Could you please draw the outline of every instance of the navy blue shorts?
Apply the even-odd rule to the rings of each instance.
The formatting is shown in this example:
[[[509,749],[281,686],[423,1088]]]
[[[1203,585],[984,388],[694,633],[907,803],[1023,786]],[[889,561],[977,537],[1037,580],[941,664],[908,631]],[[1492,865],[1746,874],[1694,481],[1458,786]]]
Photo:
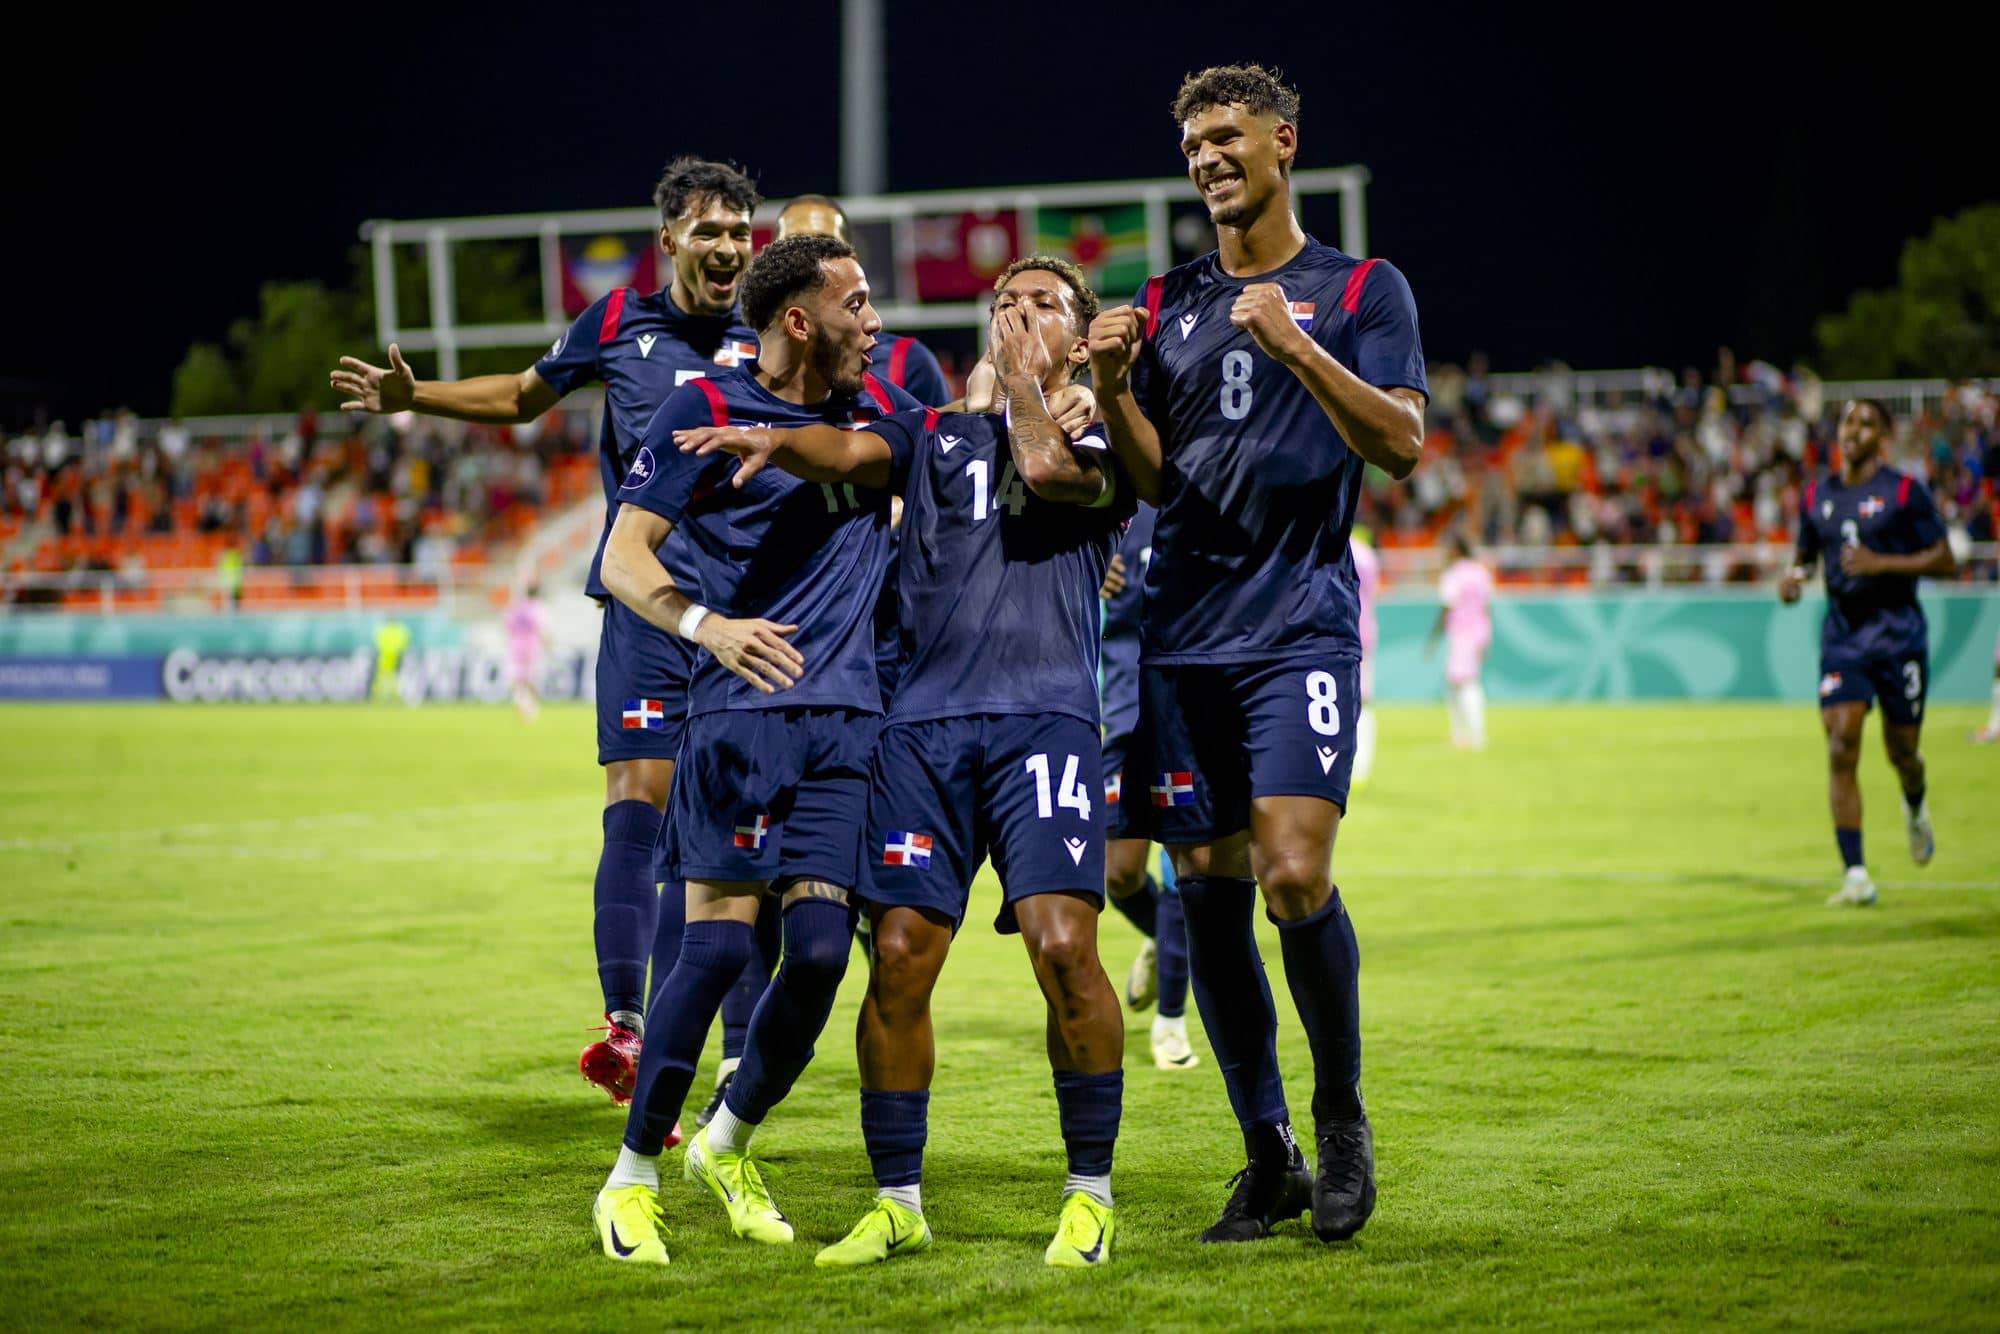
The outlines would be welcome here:
[[[1253,797],[1311,796],[1346,810],[1360,700],[1358,658],[1328,655],[1320,658],[1309,651],[1282,662],[1141,667],[1141,720],[1129,747],[1124,789],[1128,835],[1178,845],[1215,841],[1247,829]]]
[[[882,905],[925,908],[962,923],[973,878],[989,854],[1003,886],[1003,905],[995,929],[1014,930],[1012,901],[1040,893],[1074,891],[1102,900],[1104,877],[1104,818],[1098,729],[1092,722],[1066,715],[988,715],[891,724],[883,728],[872,765],[862,897]]]
[[[598,763],[602,764],[635,759],[674,759],[679,753],[686,723],[689,681],[697,651],[692,644],[654,626],[613,598],[605,603],[595,673],[595,690],[598,725]]]
[[[793,707],[707,712],[689,719],[662,837],[662,864],[680,879],[781,883],[815,878],[849,890],[855,886],[867,804],[869,761],[880,726],[880,715],[846,709]]]
[[[1927,650],[1915,650],[1899,653],[1844,653],[1832,648],[1822,648],[1819,693],[1821,707],[1856,701],[1869,705],[1879,696],[1885,721],[1907,726],[1921,721],[1929,683]]]
[[[1128,810],[1125,799],[1124,779],[1131,738],[1129,733],[1106,737],[1102,745],[1103,792],[1106,809],[1106,839],[1113,840],[1147,837],[1141,828],[1133,823],[1136,817],[1143,825],[1143,812],[1137,813]]]

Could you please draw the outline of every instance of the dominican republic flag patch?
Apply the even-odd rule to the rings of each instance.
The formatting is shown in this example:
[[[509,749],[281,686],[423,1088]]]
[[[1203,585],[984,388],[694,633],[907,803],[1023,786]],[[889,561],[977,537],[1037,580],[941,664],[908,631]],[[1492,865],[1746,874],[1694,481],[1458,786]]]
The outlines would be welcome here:
[[[1111,774],[1107,777],[1104,784],[1104,799],[1107,804],[1118,804],[1122,793],[1122,771]]]
[[[1195,800],[1192,772],[1187,771],[1174,771],[1160,774],[1158,783],[1150,788],[1153,804],[1158,807],[1168,807],[1192,805]]]
[[[744,363],[755,359],[758,352],[758,344],[737,340],[725,340],[713,356],[714,363],[728,367],[737,367]]]
[[[768,819],[765,813],[756,813],[747,824],[736,826],[733,832],[733,844],[736,849],[761,850],[764,845],[768,831]]]
[[[1869,496],[1860,502],[1858,509],[1860,517],[1869,518],[1882,512],[1886,507],[1886,503],[1880,496]]]
[[[665,730],[664,706],[662,701],[650,699],[629,699],[624,701],[622,723],[623,729]]]
[[[1292,318],[1301,330],[1309,331],[1312,327],[1315,308],[1315,303],[1311,302],[1294,302],[1288,303]]]
[[[882,860],[884,865],[927,868],[930,862],[933,844],[932,836],[920,833],[891,831],[886,841]]]

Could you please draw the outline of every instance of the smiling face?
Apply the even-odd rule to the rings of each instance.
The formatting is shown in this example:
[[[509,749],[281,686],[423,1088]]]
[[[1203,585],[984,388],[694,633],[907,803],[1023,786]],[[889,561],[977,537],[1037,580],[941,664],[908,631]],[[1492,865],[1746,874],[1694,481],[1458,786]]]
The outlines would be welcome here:
[[[823,283],[799,305],[810,318],[810,344],[806,355],[811,368],[836,394],[860,393],[881,322],[871,303],[867,277],[857,259],[845,257],[821,262]]]
[[[1053,367],[1066,368],[1059,378],[1065,382],[1088,358],[1088,345],[1080,330],[1081,319],[1075,293],[1067,282],[1053,271],[1030,268],[1015,274],[1001,289],[994,302],[994,315],[1015,310],[1025,316],[1045,347]]]
[[[751,257],[752,238],[750,214],[717,198],[697,198],[670,224],[662,228],[661,240],[673,266],[677,296],[685,296],[689,314],[727,315],[736,304],[740,279]]]
[[[1182,149],[1188,165],[1188,174],[1209,210],[1211,220],[1219,226],[1248,226],[1273,199],[1284,195],[1286,174],[1296,152],[1296,127],[1270,113],[1257,113],[1238,103],[1199,108],[1183,122]]]

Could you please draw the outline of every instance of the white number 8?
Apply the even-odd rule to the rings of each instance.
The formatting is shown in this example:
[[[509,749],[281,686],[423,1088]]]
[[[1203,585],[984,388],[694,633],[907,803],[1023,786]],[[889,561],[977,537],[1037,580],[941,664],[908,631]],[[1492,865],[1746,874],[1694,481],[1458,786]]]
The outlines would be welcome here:
[[[1338,707],[1337,680],[1331,673],[1316,671],[1309,674],[1306,680],[1306,689],[1310,703],[1307,711],[1309,724],[1315,732],[1328,737],[1340,735],[1340,721]]]
[[[1221,365],[1223,382],[1219,397],[1220,410],[1225,418],[1233,421],[1244,419],[1249,413],[1253,395],[1251,387],[1252,358],[1247,351],[1233,350],[1224,354]]]

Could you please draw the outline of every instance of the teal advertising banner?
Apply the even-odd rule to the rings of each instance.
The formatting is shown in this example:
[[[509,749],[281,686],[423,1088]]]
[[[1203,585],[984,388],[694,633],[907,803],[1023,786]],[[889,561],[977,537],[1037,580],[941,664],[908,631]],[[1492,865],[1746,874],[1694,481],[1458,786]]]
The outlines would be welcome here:
[[[184,616],[136,614],[19,613],[0,615],[0,658],[163,656],[180,648],[213,654],[298,655],[342,654],[361,647],[375,648],[379,628],[392,622],[407,629],[409,648],[453,648],[465,642],[460,622],[438,611],[409,614],[306,612]]]

